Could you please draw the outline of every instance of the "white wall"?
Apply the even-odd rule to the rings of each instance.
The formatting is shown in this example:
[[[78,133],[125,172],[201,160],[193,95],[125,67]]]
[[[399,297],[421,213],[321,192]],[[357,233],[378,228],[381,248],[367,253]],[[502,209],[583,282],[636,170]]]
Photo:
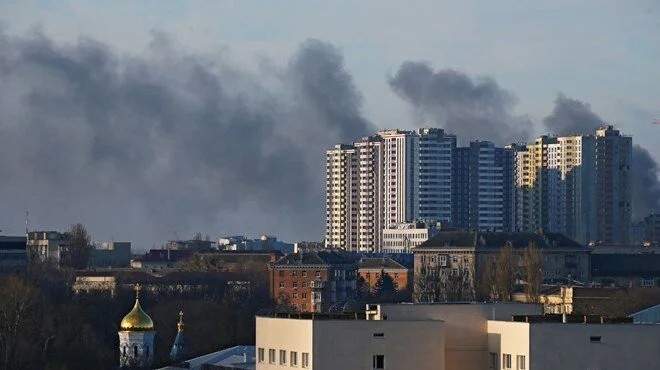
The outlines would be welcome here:
[[[579,324],[542,323],[531,324],[530,355],[530,370],[553,370],[560,369],[569,370],[573,369],[580,370],[648,370],[660,368],[660,325],[648,324]],[[601,337],[601,342],[590,342],[592,337]]]

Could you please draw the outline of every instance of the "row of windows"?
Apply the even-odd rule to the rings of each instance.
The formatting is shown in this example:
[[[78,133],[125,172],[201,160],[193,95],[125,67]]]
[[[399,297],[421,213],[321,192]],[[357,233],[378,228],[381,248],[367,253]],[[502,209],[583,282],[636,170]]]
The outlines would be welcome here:
[[[291,367],[298,367],[298,352],[294,351],[289,351],[288,362]],[[305,352],[301,352],[301,368],[309,368],[309,353]],[[279,365],[287,365],[287,350],[279,350]],[[276,349],[269,349],[268,356],[268,364],[276,364]],[[258,348],[258,363],[265,363],[265,348]]]
[[[490,357],[489,370],[496,370],[500,369],[505,370],[513,369],[512,359],[512,355],[510,354],[503,353],[501,359],[501,369],[500,366],[498,353],[489,353]],[[526,370],[526,356],[522,355],[516,355],[516,370]]]
[[[280,270],[279,272],[279,276],[282,277],[286,276],[285,275],[285,270]],[[307,272],[308,271],[304,270],[300,272],[302,277],[306,277],[307,276]],[[316,270],[315,272],[315,276],[318,277],[322,276],[321,275],[321,271],[320,270]],[[294,270],[292,271],[291,272],[291,276],[296,276],[298,275],[298,271]]]

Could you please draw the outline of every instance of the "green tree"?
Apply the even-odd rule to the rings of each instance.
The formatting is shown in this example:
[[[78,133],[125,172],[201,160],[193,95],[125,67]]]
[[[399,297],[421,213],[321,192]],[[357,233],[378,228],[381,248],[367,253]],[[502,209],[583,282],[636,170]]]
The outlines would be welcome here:
[[[382,269],[374,285],[372,293],[374,297],[377,301],[386,301],[392,299],[397,292],[398,288],[396,283],[391,276]]]

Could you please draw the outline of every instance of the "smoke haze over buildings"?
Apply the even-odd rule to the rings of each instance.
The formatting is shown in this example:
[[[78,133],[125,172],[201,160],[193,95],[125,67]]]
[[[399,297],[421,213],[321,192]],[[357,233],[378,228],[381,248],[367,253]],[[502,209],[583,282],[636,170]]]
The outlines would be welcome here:
[[[532,123],[526,116],[516,116],[512,111],[518,99],[512,93],[500,87],[496,81],[488,77],[471,78],[464,73],[450,69],[435,71],[427,63],[407,61],[403,63],[395,75],[390,77],[389,84],[396,93],[412,105],[420,125],[435,123],[446,129],[450,133],[457,135],[459,140],[465,142],[472,140],[489,140],[501,145],[528,139]]]
[[[283,66],[271,65],[250,73],[220,57],[188,53],[161,34],[155,33],[149,48],[140,54],[124,54],[88,38],[73,44],[58,43],[42,33],[14,37],[0,33],[0,165],[2,169],[0,229],[13,233],[21,230],[24,209],[30,210],[32,228],[64,229],[78,220],[86,224],[95,238],[132,240],[138,250],[175,236],[190,237],[195,233],[273,233],[285,240],[319,239],[323,236],[324,202],[324,151],[336,143],[349,143],[379,129],[362,115],[361,95],[344,66],[342,54],[333,45],[316,40],[305,41]],[[513,113],[517,98],[489,77],[472,78],[456,70],[433,70],[428,64],[406,61],[388,81],[390,87],[413,107],[419,125],[436,124],[464,141],[479,139],[503,144],[532,138],[531,119]],[[592,133],[603,121],[583,103],[559,95],[552,113],[543,121],[550,133]],[[658,204],[657,165],[647,151],[635,146],[635,213],[638,217]]]
[[[175,47],[165,36],[156,34],[145,55],[117,55],[108,46],[86,39],[72,45],[58,44],[42,33],[24,37],[0,36],[0,167],[4,170],[0,191],[3,207],[1,223],[4,230],[22,224],[23,209],[31,209],[34,228],[64,228],[79,220],[87,224],[95,236],[115,236],[134,241],[138,249],[174,236],[191,237],[195,229],[207,232],[269,232],[291,238],[320,238],[324,211],[324,149],[336,143],[348,141],[375,130],[360,114],[360,97],[343,65],[342,55],[331,45],[313,39],[303,43],[286,66],[263,72],[269,75],[252,75],[205,55],[188,55]]]

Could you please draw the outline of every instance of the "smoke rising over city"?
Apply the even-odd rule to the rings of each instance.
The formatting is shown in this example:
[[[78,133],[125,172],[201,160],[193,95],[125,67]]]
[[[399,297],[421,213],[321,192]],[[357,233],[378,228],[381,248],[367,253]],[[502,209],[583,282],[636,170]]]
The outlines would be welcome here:
[[[512,111],[518,100],[514,94],[500,87],[496,81],[488,77],[471,78],[462,72],[448,69],[436,71],[426,63],[408,61],[403,63],[395,75],[390,77],[389,84],[397,94],[413,106],[417,122],[422,126],[435,123],[446,129],[447,132],[455,134],[460,141],[467,142],[471,140],[489,140],[501,145],[524,140],[530,136],[531,122],[526,116],[516,116]]]
[[[133,240],[138,248],[151,247],[145,244],[177,236],[191,238],[193,231],[216,232],[227,230],[276,233],[291,238],[320,238],[324,211],[324,149],[336,143],[348,141],[375,130],[360,114],[360,97],[343,65],[342,55],[331,45],[311,39],[302,44],[286,66],[266,72],[268,76],[252,75],[205,55],[188,55],[175,47],[164,35],[156,35],[145,55],[119,55],[107,46],[87,39],[72,45],[58,44],[42,33],[26,37],[0,36],[0,162],[4,174],[0,194],[3,204],[2,225],[16,225],[26,208],[31,210],[32,228],[66,228],[71,222],[84,221],[94,233]]]
[[[23,211],[30,210],[31,228],[63,229],[73,222],[83,221],[95,237],[130,239],[139,250],[173,237],[189,238],[195,233],[274,233],[283,240],[319,239],[323,236],[324,203],[324,150],[339,142],[347,143],[379,129],[362,115],[361,95],[344,65],[342,53],[333,45],[315,40],[304,41],[285,65],[248,72],[220,57],[188,53],[161,34],[155,34],[149,48],[142,54],[120,54],[107,45],[85,38],[74,44],[58,43],[41,32],[16,38],[0,33],[0,165],[4,172],[0,193],[3,205],[0,228],[14,232],[21,229]],[[475,139],[491,140],[499,144],[532,139],[532,122],[527,116],[514,113],[517,98],[490,77],[473,78],[457,70],[435,70],[428,64],[406,61],[387,82],[393,91],[412,105],[418,125],[438,124],[464,142]],[[551,114],[542,121],[550,134],[591,133],[604,122],[585,103],[560,95]],[[634,147],[634,217],[659,209],[660,188],[655,161],[643,148]]]

